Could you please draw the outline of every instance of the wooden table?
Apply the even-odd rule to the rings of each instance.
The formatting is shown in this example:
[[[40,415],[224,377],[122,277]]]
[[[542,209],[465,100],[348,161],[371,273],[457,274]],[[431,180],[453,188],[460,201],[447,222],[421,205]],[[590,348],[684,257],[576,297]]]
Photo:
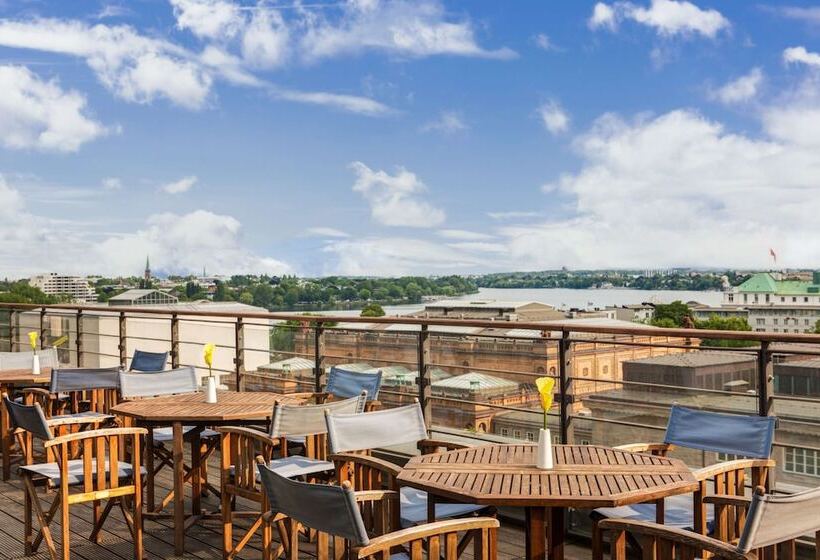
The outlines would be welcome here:
[[[7,395],[12,398],[15,386],[50,385],[51,377],[51,368],[43,367],[39,375],[33,375],[31,368],[8,370],[0,370],[0,394]],[[0,400],[0,452],[2,452],[2,478],[4,482],[10,478],[12,449],[14,445],[14,439],[10,427],[10,422],[8,412],[4,403]]]
[[[697,481],[683,462],[674,459],[634,453],[596,446],[554,446],[554,469],[541,471],[535,467],[535,445],[490,445],[410,458],[397,479],[400,484],[427,491],[429,496],[428,514],[434,514],[435,502],[454,501],[484,505],[524,507],[526,515],[526,559],[532,560],[546,559],[545,532],[549,526],[549,559],[563,560],[566,508],[614,507],[657,500],[661,498],[695,491],[698,487]]]
[[[139,425],[151,428],[158,426],[173,426],[173,463],[175,554],[180,555],[184,553],[185,530],[209,514],[201,508],[201,480],[198,475],[201,465],[199,435],[206,426],[254,424],[269,422],[276,402],[301,402],[303,397],[291,396],[267,392],[249,392],[219,391],[217,403],[205,403],[205,393],[193,393],[136,400],[119,404],[112,408],[111,413],[132,419]],[[186,516],[184,501],[185,474],[183,466],[183,425],[196,427],[186,435],[191,443],[191,468],[196,475],[190,477],[192,488],[192,501],[191,514]],[[149,436],[144,456],[147,462],[152,460],[152,440]],[[153,502],[152,494],[147,502]],[[153,492],[151,484],[147,491]]]

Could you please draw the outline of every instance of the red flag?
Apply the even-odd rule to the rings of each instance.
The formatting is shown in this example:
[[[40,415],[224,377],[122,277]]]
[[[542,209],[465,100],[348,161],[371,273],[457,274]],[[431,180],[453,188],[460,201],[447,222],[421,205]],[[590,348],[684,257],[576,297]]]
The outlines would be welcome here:
[[[775,252],[771,247],[769,250],[769,253],[773,259],[776,264],[777,258],[777,256]]]

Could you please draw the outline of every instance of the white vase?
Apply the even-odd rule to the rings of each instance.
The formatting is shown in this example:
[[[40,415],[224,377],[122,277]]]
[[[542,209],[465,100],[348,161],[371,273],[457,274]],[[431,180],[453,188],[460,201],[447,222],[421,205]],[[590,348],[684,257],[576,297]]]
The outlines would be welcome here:
[[[212,376],[208,376],[206,379],[206,403],[217,403],[217,391],[216,378]]]
[[[32,366],[32,374],[34,375],[38,375],[41,373],[40,366],[39,355],[35,354],[33,355]]]
[[[539,431],[539,435],[536,458],[536,465],[538,469],[553,469],[553,461],[552,442],[550,430],[541,428]]]

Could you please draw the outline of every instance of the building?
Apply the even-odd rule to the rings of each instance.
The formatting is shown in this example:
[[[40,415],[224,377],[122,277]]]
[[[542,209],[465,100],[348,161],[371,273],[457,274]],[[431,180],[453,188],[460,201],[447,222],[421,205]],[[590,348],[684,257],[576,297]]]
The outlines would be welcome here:
[[[435,318],[470,319],[508,321],[543,321],[566,318],[565,313],[550,305],[538,302],[519,302],[487,300],[443,300],[427,304],[423,310],[413,315],[418,317]]]
[[[647,303],[643,303],[639,304],[635,304],[606,308],[614,310],[615,314],[613,318],[618,320],[627,321],[648,323],[654,316],[654,305]]]
[[[166,305],[178,303],[178,298],[160,290],[146,289],[132,289],[110,298],[108,302],[110,306],[129,306]]]
[[[775,394],[814,398],[820,397],[820,357],[806,360],[774,363],[774,372]]]
[[[70,296],[74,301],[86,303],[91,302],[97,302],[97,297],[95,291],[91,288],[87,279],[81,277],[75,276],[60,275],[55,273],[50,273],[32,276],[29,280],[29,284],[33,287],[37,288],[47,295],[56,296]]]
[[[813,273],[811,280],[793,279],[778,273],[760,273],[754,274],[742,284],[724,293],[723,306],[741,315],[744,309],[750,326],[756,331],[792,333],[814,332],[815,326],[820,317],[820,271]]]
[[[756,379],[756,355],[731,352],[720,352],[698,351],[657,356],[636,360],[630,360],[623,363],[623,381],[643,384],[646,391],[653,392],[673,387],[739,391],[753,389],[757,386]]]

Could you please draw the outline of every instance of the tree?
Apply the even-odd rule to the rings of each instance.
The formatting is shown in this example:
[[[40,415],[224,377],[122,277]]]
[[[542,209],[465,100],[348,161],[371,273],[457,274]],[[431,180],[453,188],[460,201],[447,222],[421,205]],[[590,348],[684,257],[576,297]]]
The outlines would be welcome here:
[[[820,334],[820,320],[818,320],[815,324],[814,333],[816,334]]]
[[[740,331],[751,331],[752,329],[745,318],[737,317],[720,317],[716,315],[712,315],[708,320],[696,322],[696,328],[701,329],[717,330]],[[701,347],[713,347],[736,348],[755,346],[759,343],[755,341],[734,340],[720,339],[711,339],[705,338],[701,340]]]
[[[659,304],[655,305],[654,315],[651,324],[657,326],[662,326],[683,327],[685,323],[685,317],[692,319],[692,312],[686,304],[678,300],[668,304]]]
[[[361,317],[381,317],[385,315],[385,312],[381,305],[377,303],[370,303],[363,308],[360,314]]]
[[[226,289],[224,283],[216,279],[215,286],[214,301],[226,301]]]
[[[359,299],[366,301],[370,299],[371,295],[371,291],[370,290],[366,288],[362,288],[358,293]]]
[[[239,299],[240,303],[242,303],[248,305],[252,305],[254,302],[254,297],[252,293],[248,291],[243,291],[240,295]]]

